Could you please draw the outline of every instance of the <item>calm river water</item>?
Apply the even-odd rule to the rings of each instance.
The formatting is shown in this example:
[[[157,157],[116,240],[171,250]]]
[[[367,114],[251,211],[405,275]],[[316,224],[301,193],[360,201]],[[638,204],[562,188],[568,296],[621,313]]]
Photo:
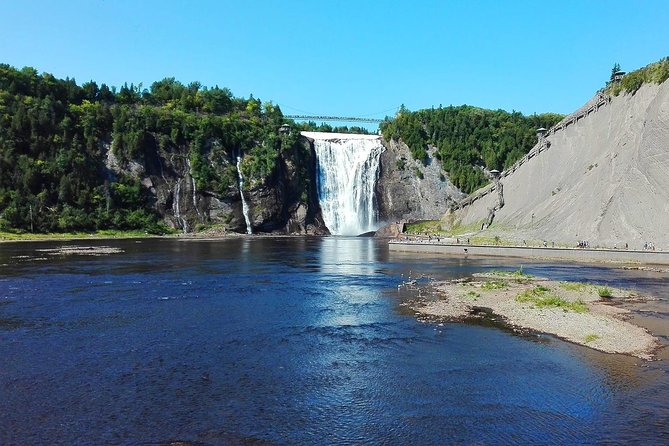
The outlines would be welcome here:
[[[669,444],[669,369],[665,360],[647,363],[629,357],[602,354],[546,336],[521,336],[490,325],[420,323],[401,303],[417,296],[396,286],[409,275],[425,274],[438,279],[466,276],[485,269],[517,268],[522,261],[527,272],[562,279],[595,281],[656,293],[663,299],[649,310],[655,324],[668,335],[666,305],[669,277],[656,274],[592,266],[533,263],[518,260],[456,259],[389,253],[385,243],[372,239],[334,238],[243,238],[215,241],[148,240],[75,242],[13,243],[0,245],[0,445],[76,445],[103,444],[160,445],[180,441],[206,445],[457,444],[495,445],[510,444]],[[63,246],[112,246],[125,252],[101,256],[57,255],[43,250]]]

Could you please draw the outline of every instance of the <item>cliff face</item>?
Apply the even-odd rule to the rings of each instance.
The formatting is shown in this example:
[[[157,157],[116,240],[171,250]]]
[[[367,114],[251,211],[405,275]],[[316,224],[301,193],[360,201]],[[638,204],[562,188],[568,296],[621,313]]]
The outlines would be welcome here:
[[[140,181],[151,205],[169,226],[185,232],[193,232],[198,226],[221,225],[225,230],[244,233],[246,226],[239,189],[235,157],[216,149],[221,145],[215,140],[208,141],[205,153],[206,162],[215,166],[218,172],[227,172],[229,180],[216,191],[205,188],[198,189],[188,147],[162,146],[149,140],[138,158],[124,162],[115,157],[110,147],[106,147],[106,166],[108,178],[112,183],[117,176],[129,175]],[[317,189],[317,162],[313,142],[307,138],[300,138],[300,143],[278,151],[275,166],[271,173],[260,180],[245,179],[244,196],[249,207],[249,216],[253,232],[324,235],[329,233],[322,216]],[[463,193],[450,183],[439,167],[437,160],[430,157],[427,167],[413,160],[407,146],[399,141],[383,142],[386,149],[381,155],[379,177],[375,190],[380,222],[404,219],[433,219],[444,213],[451,203],[464,197]],[[422,179],[418,177],[417,170],[423,175]]]
[[[641,249],[645,243],[653,243],[657,248],[669,249],[669,128],[669,81],[660,85],[646,84],[635,93],[613,97],[609,103],[586,115],[547,137],[550,147],[528,160],[515,171],[502,179],[504,194],[504,206],[496,212],[490,231],[504,238],[551,240],[572,245],[583,239],[594,245],[623,247],[627,243],[630,248]],[[489,194],[453,215],[456,222],[474,227],[480,225],[496,202],[496,194]]]
[[[231,180],[217,191],[198,189],[191,164],[189,147],[172,147],[162,148],[157,144],[147,144],[139,158],[123,163],[116,158],[110,148],[106,148],[106,160],[107,176],[111,180],[120,175],[131,175],[140,181],[152,206],[169,226],[188,232],[195,230],[196,226],[214,224],[223,226],[227,231],[246,232],[246,226],[237,178],[236,160],[229,156],[207,156],[207,163],[217,164],[217,169],[229,172]],[[253,231],[295,234],[327,234],[327,229],[323,223],[317,197],[315,178],[315,155],[312,147],[305,141],[301,141],[299,147],[289,147],[278,152],[273,171],[261,181],[245,181],[244,196],[249,206],[249,215]],[[219,142],[214,140],[209,142],[207,152],[211,154]]]
[[[463,198],[465,195],[449,181],[447,176],[440,168],[439,161],[433,158],[434,148],[429,148],[428,153],[428,162],[427,167],[413,159],[409,149],[404,143],[391,140],[383,142],[386,149],[381,156],[381,172],[376,188],[380,219],[384,221],[390,221],[402,219],[411,219],[416,220],[437,218],[447,210],[450,204]],[[417,170],[423,175],[422,180],[417,174]]]

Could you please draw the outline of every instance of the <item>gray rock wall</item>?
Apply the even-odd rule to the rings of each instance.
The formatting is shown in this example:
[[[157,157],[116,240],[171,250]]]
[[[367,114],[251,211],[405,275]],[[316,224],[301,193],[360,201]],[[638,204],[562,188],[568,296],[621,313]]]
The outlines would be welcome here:
[[[386,149],[381,156],[381,170],[376,189],[380,220],[388,222],[403,219],[411,220],[438,219],[445,213],[451,203],[461,200],[465,195],[448,180],[448,176],[441,169],[439,160],[432,157],[435,151],[432,147],[428,152],[429,160],[427,167],[412,159],[409,148],[403,143],[392,140],[383,142]],[[418,178],[414,169],[419,169],[423,175],[423,179]]]
[[[221,224],[226,230],[244,233],[246,229],[239,189],[236,182],[231,182],[225,191],[198,190],[191,171],[189,147],[171,147],[164,150],[154,143],[145,147],[141,158],[122,164],[107,146],[106,166],[110,180],[119,175],[130,175],[140,181],[151,205],[167,225],[185,232],[193,232],[198,224]],[[308,141],[304,140],[302,150],[291,149],[283,150],[279,153],[274,173],[244,192],[249,205],[251,222],[255,232],[275,232],[297,234],[327,234],[327,229],[323,223],[318,204],[315,177],[315,154]],[[235,170],[234,161],[230,156],[221,159],[209,159],[209,163],[218,163],[218,168]],[[211,141],[210,145],[216,145],[217,141]]]

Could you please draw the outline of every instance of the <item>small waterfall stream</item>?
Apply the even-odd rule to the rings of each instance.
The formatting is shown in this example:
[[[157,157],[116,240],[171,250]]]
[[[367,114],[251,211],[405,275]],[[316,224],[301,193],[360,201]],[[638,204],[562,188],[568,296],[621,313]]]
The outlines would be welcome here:
[[[196,181],[193,175],[190,159],[187,159],[187,161],[188,171],[191,178],[192,192],[192,199],[193,205],[197,214],[201,221],[202,221],[202,215],[198,207],[197,200],[197,194]]]
[[[303,132],[304,136],[314,139],[314,143],[317,159],[317,176],[319,200],[325,224],[333,235],[357,235],[377,229],[377,204],[375,194],[375,185],[379,175],[380,156],[384,149],[379,137],[375,135],[343,134],[311,132]]]
[[[179,178],[176,183],[174,194],[173,204],[173,208],[174,216],[181,225],[182,229],[184,233],[188,232],[188,224],[185,218],[181,217],[180,207],[180,203],[181,195],[180,197],[182,178]]]
[[[246,224],[247,234],[252,234],[252,228],[249,215],[249,207],[247,202],[244,196],[243,190],[244,182],[243,176],[241,170],[241,153],[239,152],[236,158],[236,165],[238,176],[239,191],[240,193],[242,204],[242,210]]]

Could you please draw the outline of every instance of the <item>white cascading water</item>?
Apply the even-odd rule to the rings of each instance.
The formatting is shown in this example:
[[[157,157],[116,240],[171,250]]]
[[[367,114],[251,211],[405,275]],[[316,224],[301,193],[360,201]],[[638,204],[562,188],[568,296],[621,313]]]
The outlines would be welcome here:
[[[249,208],[243,193],[244,179],[241,170],[241,156],[239,153],[236,158],[236,164],[238,176],[239,191],[240,193],[242,204],[242,210],[246,224],[247,234],[252,234],[252,228],[249,216]]]
[[[192,202],[197,214],[202,220],[202,216],[197,204],[197,191],[195,177],[194,179],[190,160],[188,158],[187,161],[188,171],[191,178],[192,190]]]
[[[309,132],[302,132],[304,136],[313,139],[317,160],[318,195],[324,221],[331,233],[335,235],[357,235],[377,229],[377,205],[375,197],[375,186],[379,173],[380,156],[384,149],[379,137],[374,135],[367,135]]]
[[[182,229],[185,234],[188,230],[188,225],[186,219],[181,216],[180,209],[180,198],[181,184],[182,180],[180,177],[177,181],[175,188],[173,204],[173,210],[175,218],[181,223]]]

